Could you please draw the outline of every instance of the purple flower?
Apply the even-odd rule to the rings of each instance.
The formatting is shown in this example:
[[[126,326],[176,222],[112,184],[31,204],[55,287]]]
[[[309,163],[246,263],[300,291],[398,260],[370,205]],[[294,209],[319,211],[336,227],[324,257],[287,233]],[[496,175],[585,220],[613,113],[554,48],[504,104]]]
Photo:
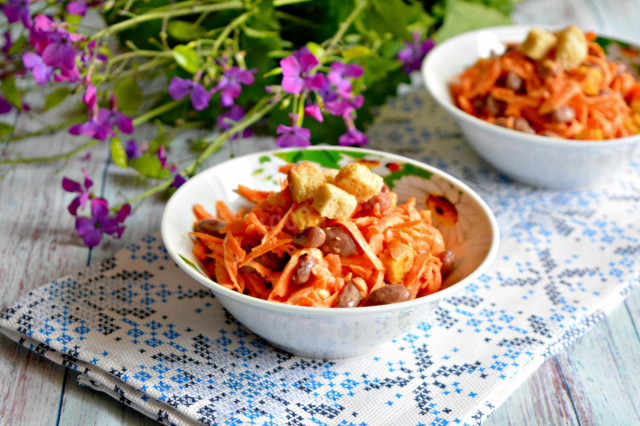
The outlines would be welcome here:
[[[343,146],[359,145],[363,145],[367,144],[368,140],[366,135],[360,131],[355,128],[349,128],[347,132],[339,137],[339,144]]]
[[[8,54],[9,51],[13,45],[13,42],[11,38],[11,35],[9,31],[8,31],[4,33],[4,36],[5,42],[2,48],[2,52],[6,54]]]
[[[431,39],[427,39],[421,42],[419,33],[415,32],[411,35],[413,36],[413,42],[405,42],[406,47],[400,50],[397,56],[397,60],[403,62],[404,66],[404,71],[408,74],[414,71],[420,70],[423,58],[435,45],[434,41]]]
[[[229,130],[234,125],[228,121],[236,122],[240,121],[245,115],[245,110],[241,107],[235,104],[217,117],[217,122],[220,127],[223,131]],[[245,128],[242,133],[242,137],[246,138],[250,137],[252,133],[250,129]],[[239,135],[237,133],[232,136],[232,140],[236,140]]]
[[[228,107],[234,104],[234,100],[240,96],[242,89],[241,85],[249,85],[253,84],[255,80],[253,74],[257,70],[248,70],[239,68],[234,66],[224,71],[217,85],[214,89],[214,92],[221,91],[221,106]]]
[[[325,105],[326,110],[331,114],[335,116],[342,116],[343,118],[350,117],[355,110],[360,108],[363,105],[364,99],[362,95],[359,95],[354,97],[350,100],[342,98],[338,98],[332,101],[326,102]]]
[[[42,60],[48,65],[59,68],[62,70],[72,71],[75,67],[75,61],[77,52],[71,43],[71,39],[68,33],[64,32],[59,32],[50,38],[50,43],[46,46],[42,52]]]
[[[24,67],[32,72],[33,75],[36,82],[41,85],[46,85],[50,79],[54,71],[54,68],[45,64],[43,60],[40,56],[36,54],[31,52],[27,52],[22,56]]]
[[[85,217],[77,217],[75,225],[76,231],[82,238],[85,245],[92,247],[97,246],[101,241],[103,234],[114,235],[120,238],[125,228],[119,225],[126,219],[131,209],[127,203],[116,213],[116,217],[109,217],[109,206],[107,201],[102,198],[94,198],[91,202],[91,218]]]
[[[87,10],[87,5],[85,0],[73,0],[67,4],[66,7],[66,11],[70,14],[84,16]]]
[[[279,125],[275,134],[280,135],[276,140],[276,145],[279,147],[302,147],[309,146],[311,133],[309,129],[299,127],[294,125],[292,126]]]
[[[172,183],[172,186],[177,189],[178,188],[183,185],[186,181],[186,180],[182,175],[178,174],[176,174]]]
[[[312,53],[307,53],[298,57],[294,54],[281,60],[280,65],[282,69],[283,76],[282,83],[282,87],[287,93],[298,94],[304,89],[317,90],[322,88],[325,80],[323,74],[318,73],[311,75],[309,74],[319,63],[317,58]]]
[[[92,195],[90,189],[93,184],[93,182],[85,169],[81,169],[84,176],[84,182],[82,183],[72,180],[66,177],[63,178],[62,183],[62,187],[65,191],[80,194],[74,198],[67,208],[72,215],[76,216],[78,207],[84,207]]]
[[[73,135],[78,135],[82,134],[100,140],[104,140],[109,136],[115,136],[114,126],[118,127],[123,133],[128,134],[133,133],[133,128],[132,119],[114,109],[110,110],[101,107],[94,115],[93,113],[87,122],[74,125],[69,128],[69,133]]]
[[[12,109],[13,108],[12,104],[7,101],[4,97],[0,96],[0,114],[4,114],[9,113]]]
[[[313,104],[315,105],[309,105],[304,108],[305,115],[309,116],[313,118],[317,121],[319,122],[323,122],[324,120],[321,109],[317,104]]]
[[[29,0],[9,0],[2,8],[3,11],[9,23],[13,23],[17,22],[21,20],[23,24],[26,28],[30,28],[32,24],[31,18],[29,10]]]
[[[351,93],[352,88],[352,84],[349,78],[359,78],[363,73],[363,68],[354,64],[345,64],[338,62],[333,62],[327,76],[329,81],[335,86],[338,94],[344,97],[348,97]]]
[[[97,91],[95,87],[91,83],[87,83],[87,89],[84,95],[83,96],[83,101],[87,106],[89,110],[94,110],[96,106],[97,102]]]
[[[200,111],[206,108],[209,104],[212,93],[199,84],[187,79],[183,79],[179,77],[173,77],[168,88],[169,95],[175,100],[181,99],[188,95],[190,96],[191,102],[193,107],[196,111]]]
[[[128,159],[134,159],[140,157],[142,154],[142,152],[136,143],[136,142],[133,138],[126,143],[125,148],[125,152]]]

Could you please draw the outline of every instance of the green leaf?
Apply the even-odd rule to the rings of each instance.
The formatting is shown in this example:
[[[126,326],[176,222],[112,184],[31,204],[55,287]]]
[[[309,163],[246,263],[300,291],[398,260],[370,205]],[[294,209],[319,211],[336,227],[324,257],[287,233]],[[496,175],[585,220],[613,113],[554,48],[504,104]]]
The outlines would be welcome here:
[[[302,161],[308,161],[316,163],[326,168],[340,169],[341,167],[338,163],[341,157],[340,155],[341,151],[333,150],[329,151],[325,150],[312,150],[308,149],[301,151],[296,151],[280,153],[274,155],[289,163],[296,163]]]
[[[18,109],[22,110],[22,106],[21,95],[16,86],[14,76],[10,75],[5,77],[0,84],[0,88],[6,100]]]
[[[198,26],[194,26],[192,22],[188,22],[179,20],[173,20],[168,23],[167,30],[169,35],[175,39],[179,41],[190,41],[201,37],[204,32],[202,28]]]
[[[129,160],[129,166],[137,171],[143,176],[152,178],[161,179],[168,177],[170,174],[169,170],[163,168],[156,154],[153,154],[148,152],[137,158]]]
[[[139,108],[143,99],[143,94],[142,90],[134,78],[126,78],[118,81],[113,88],[118,107],[123,113],[135,113]]]
[[[434,36],[435,41],[438,43],[459,34],[469,31],[486,27],[505,25],[512,23],[510,19],[507,15],[483,5],[461,0],[449,0],[447,3],[444,23]]]
[[[368,56],[372,53],[370,48],[366,46],[359,45],[346,49],[342,52],[342,56],[348,61],[354,60],[355,59],[359,59]]]
[[[313,54],[317,57],[323,57],[325,53],[325,49],[320,45],[316,43],[312,42],[307,42],[306,46],[312,54]]]
[[[184,256],[180,254],[178,254],[179,257],[192,268],[198,272],[204,275],[204,274],[197,265],[190,260]]]
[[[192,48],[185,45],[178,45],[173,48],[173,54],[174,58],[180,67],[189,72],[194,74],[200,69],[201,60],[198,54]]]
[[[399,69],[402,65],[398,60],[371,55],[364,58],[363,62],[364,70],[363,76],[364,78],[364,83],[368,88],[377,82],[385,79],[389,73]]]
[[[14,130],[14,127],[8,124],[4,123],[0,123],[0,138],[4,137],[11,134]]]
[[[112,138],[110,146],[111,156],[115,164],[123,168],[127,168],[127,157],[126,152],[119,138],[115,137]]]
[[[44,106],[43,108],[45,111],[53,108],[61,103],[70,95],[71,91],[69,88],[62,86],[58,87],[52,91],[46,96]]]
[[[7,53],[9,57],[23,52],[24,48],[27,43],[27,39],[25,36],[21,36],[15,40],[10,48]]]
[[[68,14],[70,15],[66,15],[65,20],[69,25],[68,30],[70,32],[76,32],[77,28],[80,23],[82,19],[82,15]]]
[[[272,31],[258,30],[245,25],[244,26],[243,24],[242,29],[246,36],[252,38],[259,39],[278,36],[278,34],[276,31]]]
[[[268,156],[264,155],[259,158],[259,163],[262,164],[266,163],[271,161],[271,158]]]

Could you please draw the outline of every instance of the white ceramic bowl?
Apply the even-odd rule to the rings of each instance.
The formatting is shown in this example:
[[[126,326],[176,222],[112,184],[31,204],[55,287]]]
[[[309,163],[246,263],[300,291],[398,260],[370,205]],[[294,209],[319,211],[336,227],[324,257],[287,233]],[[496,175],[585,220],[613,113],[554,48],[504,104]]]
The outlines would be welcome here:
[[[499,235],[497,222],[485,202],[465,184],[443,172],[419,162],[398,156],[369,150],[328,147],[285,150],[256,153],[230,160],[201,172],[179,188],[166,205],[161,227],[163,241],[173,260],[192,278],[209,288],[224,307],[243,325],[275,346],[298,355],[322,358],[337,358],[364,354],[413,328],[433,310],[439,300],[451,295],[471,282],[491,263],[498,249]],[[447,197],[456,211],[457,219],[450,215],[434,214],[434,223],[442,231],[446,245],[456,253],[458,262],[439,292],[414,300],[388,305],[351,308],[321,308],[296,306],[262,300],[239,293],[219,285],[206,276],[200,269],[192,253],[193,243],[188,233],[192,230],[194,219],[191,207],[196,203],[202,204],[210,211],[215,212],[215,202],[222,199],[234,209],[250,206],[233,191],[240,184],[260,190],[279,190],[279,180],[284,176],[277,171],[281,165],[302,160],[314,161],[325,167],[338,168],[350,162],[366,160],[376,173],[386,177],[386,182],[399,196],[401,202],[415,195],[419,208],[425,208],[426,197],[430,194]]]
[[[449,85],[453,78],[481,57],[488,57],[493,50],[501,54],[504,50],[503,42],[524,40],[532,26],[517,25],[491,28],[469,32],[452,38],[435,47],[427,56],[422,66],[422,75],[428,90],[436,101],[453,116],[469,143],[479,155],[501,172],[517,181],[546,188],[563,189],[586,187],[597,184],[625,169],[626,165],[640,152],[640,135],[605,141],[580,141],[559,139],[527,134],[488,123],[463,111],[455,106],[450,94]],[[620,52],[620,45],[612,39],[607,39],[609,53]]]

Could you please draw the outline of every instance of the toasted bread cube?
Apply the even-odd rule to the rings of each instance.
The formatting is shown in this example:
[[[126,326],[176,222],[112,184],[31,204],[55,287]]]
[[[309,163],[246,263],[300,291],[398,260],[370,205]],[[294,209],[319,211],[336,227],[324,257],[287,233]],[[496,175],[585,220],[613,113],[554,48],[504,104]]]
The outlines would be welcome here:
[[[323,172],[325,176],[325,181],[328,183],[334,183],[335,179],[339,172],[339,170],[335,169],[324,169]]]
[[[296,227],[300,231],[312,226],[319,226],[322,222],[323,218],[317,210],[309,203],[303,203],[298,206],[291,214],[291,218]]]
[[[342,167],[335,179],[335,185],[354,195],[359,203],[366,201],[375,195],[379,193],[384,183],[382,178],[374,173],[366,166],[356,163],[352,163]]]
[[[288,173],[288,182],[292,197],[295,201],[299,203],[314,197],[315,193],[319,186],[325,183],[325,176],[323,172],[316,164],[308,162],[303,162],[292,166]]]
[[[313,206],[320,214],[323,217],[334,219],[342,219],[350,217],[354,212],[357,206],[357,201],[355,196],[332,184],[325,183],[317,189],[313,202]]]
[[[588,44],[585,36],[582,30],[573,24],[557,34],[558,40],[556,46],[555,59],[561,64],[565,70],[571,70],[581,64],[586,59],[588,52]]]
[[[556,44],[557,38],[552,32],[538,28],[534,28],[529,32],[525,41],[521,44],[520,49],[525,55],[534,60],[542,60]]]
[[[385,281],[392,284],[396,284],[401,283],[408,271],[412,268],[415,256],[415,252],[411,246],[394,239],[382,253],[380,257],[382,262],[386,268],[385,273]]]

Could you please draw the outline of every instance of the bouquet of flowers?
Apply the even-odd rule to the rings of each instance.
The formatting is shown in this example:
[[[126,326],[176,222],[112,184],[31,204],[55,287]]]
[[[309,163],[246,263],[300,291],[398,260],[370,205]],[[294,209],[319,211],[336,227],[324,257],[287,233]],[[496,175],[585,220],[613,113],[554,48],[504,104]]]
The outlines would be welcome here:
[[[1,56],[0,118],[18,114],[32,115],[58,108],[69,108],[66,99],[70,97],[80,106],[68,119],[31,132],[11,126],[9,119],[0,121],[0,139],[13,142],[49,132],[66,131],[78,137],[79,145],[71,151],[44,158],[12,158],[3,152],[0,165],[59,160],[88,154],[98,144],[109,142],[112,162],[148,179],[149,189],[114,206],[92,192],[92,178],[84,171],[81,181],[63,177],[62,189],[75,195],[67,209],[75,218],[76,230],[88,247],[99,244],[104,234],[121,237],[132,203],[178,187],[197,172],[203,162],[229,140],[247,138],[254,130],[274,135],[277,147],[306,146],[315,143],[366,145],[366,127],[373,117],[373,108],[392,96],[400,83],[408,81],[410,73],[419,69],[423,58],[435,43],[472,28],[508,23],[515,0],[155,0],[2,0],[4,43]],[[197,154],[191,163],[180,169],[168,159],[172,140],[166,136],[166,128],[185,129],[202,128],[204,137],[190,141]],[[147,141],[136,138],[136,129],[148,123],[155,123],[159,135]],[[35,109],[23,102],[26,92],[41,91],[45,103]]]

